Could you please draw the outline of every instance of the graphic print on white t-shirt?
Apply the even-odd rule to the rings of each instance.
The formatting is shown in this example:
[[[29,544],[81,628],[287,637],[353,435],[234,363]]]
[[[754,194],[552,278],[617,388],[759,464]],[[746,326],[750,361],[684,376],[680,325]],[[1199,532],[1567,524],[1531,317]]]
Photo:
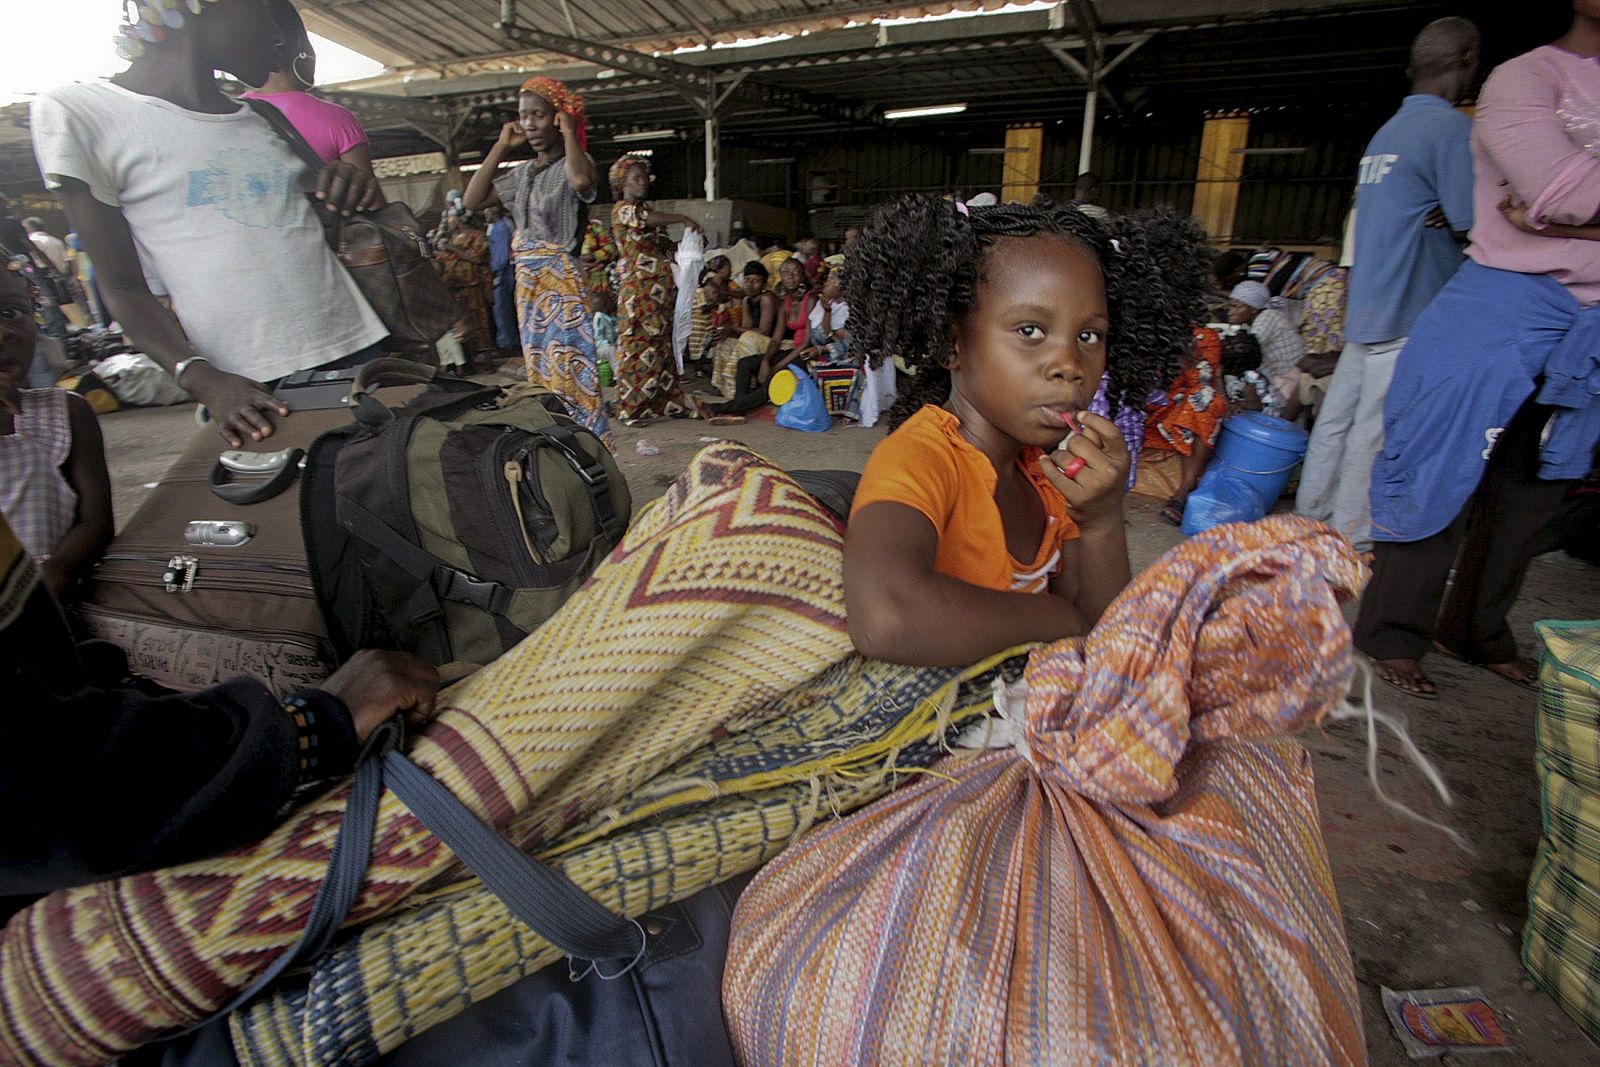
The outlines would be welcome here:
[[[287,168],[262,152],[250,149],[225,149],[206,169],[189,171],[187,206],[191,208],[213,207],[238,224],[254,228],[268,228],[277,224],[278,206],[293,176]]]

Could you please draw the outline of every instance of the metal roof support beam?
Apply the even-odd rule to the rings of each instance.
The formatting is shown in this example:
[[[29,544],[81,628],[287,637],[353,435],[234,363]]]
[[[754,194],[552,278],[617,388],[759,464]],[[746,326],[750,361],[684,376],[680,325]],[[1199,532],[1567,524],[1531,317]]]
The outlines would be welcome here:
[[[1102,79],[1155,36],[1154,32],[1141,35],[1130,42],[1114,57],[1100,68],[1100,75]]]
[[[675,88],[703,114],[707,104],[716,105],[714,90],[708,97],[707,77],[715,77],[701,68],[617,47],[532,29],[516,24],[516,0],[501,0],[498,28],[505,35],[529,48],[571,56],[602,66],[654,79]],[[795,91],[742,80],[733,84],[732,93],[754,103],[804,112],[835,121],[857,123],[874,121],[875,109],[869,106],[854,107],[841,100],[820,94]]]
[[[1119,113],[1125,113],[1126,109],[1120,95],[1106,84],[1105,77],[1156,35],[1151,31],[1128,40],[1122,50],[1109,60],[1096,67],[1087,64],[1072,53],[1073,44],[1056,40],[1046,40],[1045,47],[1059,62],[1110,104]],[[1084,44],[1086,52],[1089,46],[1086,38]]]
[[[533,50],[542,50],[575,57],[601,66],[651,78],[684,91],[699,94],[703,89],[700,72],[689,66],[626,49],[524,27],[516,23],[516,0],[501,0],[500,20],[497,27],[504,35]]]
[[[1100,23],[1093,5],[1093,0],[1070,0],[1074,17],[1078,30],[1084,41],[1084,48],[1087,60],[1087,65],[1091,71],[1098,72],[1100,66],[1102,50],[1100,40]]]

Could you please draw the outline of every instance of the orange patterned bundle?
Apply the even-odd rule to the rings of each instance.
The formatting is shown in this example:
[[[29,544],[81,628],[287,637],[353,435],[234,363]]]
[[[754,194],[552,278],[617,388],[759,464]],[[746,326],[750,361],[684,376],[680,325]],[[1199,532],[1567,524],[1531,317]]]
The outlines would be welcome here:
[[[1346,542],[1318,524],[1287,516],[1211,530],[1169,553],[1124,592],[1091,635],[1034,651],[1026,676],[1026,707],[1007,712],[1016,747],[948,759],[923,781],[810,835],[766,867],[738,904],[724,985],[725,1012],[743,1064],[1117,1064],[1362,1063],[1365,1057],[1355,980],[1319,827],[1309,756],[1285,734],[1318,720],[1340,701],[1352,669],[1349,631],[1338,604],[1358,592],[1365,573]]]

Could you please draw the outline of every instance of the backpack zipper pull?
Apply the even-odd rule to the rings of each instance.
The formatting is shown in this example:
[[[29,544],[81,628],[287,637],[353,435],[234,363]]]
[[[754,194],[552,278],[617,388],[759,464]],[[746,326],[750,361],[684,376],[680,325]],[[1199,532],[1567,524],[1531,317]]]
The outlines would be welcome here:
[[[524,473],[522,465],[515,460],[506,460],[504,467],[504,476],[507,482],[513,508],[516,514],[518,527],[530,557],[540,565],[545,565],[546,561],[536,547],[528,532],[519,493],[520,486]]]

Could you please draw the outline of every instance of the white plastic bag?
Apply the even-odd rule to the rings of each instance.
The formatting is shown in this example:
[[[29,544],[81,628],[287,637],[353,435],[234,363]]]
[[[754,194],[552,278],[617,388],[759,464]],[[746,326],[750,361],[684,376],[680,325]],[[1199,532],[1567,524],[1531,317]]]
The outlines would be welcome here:
[[[172,376],[147,356],[139,353],[124,353],[108,357],[94,364],[94,371],[108,386],[123,406],[165,406],[189,402],[191,398]]]
[[[672,341],[678,372],[683,373],[686,348],[691,330],[694,296],[698,286],[699,275],[705,260],[705,239],[703,233],[687,228],[678,245],[673,272],[677,290],[673,322]]]

